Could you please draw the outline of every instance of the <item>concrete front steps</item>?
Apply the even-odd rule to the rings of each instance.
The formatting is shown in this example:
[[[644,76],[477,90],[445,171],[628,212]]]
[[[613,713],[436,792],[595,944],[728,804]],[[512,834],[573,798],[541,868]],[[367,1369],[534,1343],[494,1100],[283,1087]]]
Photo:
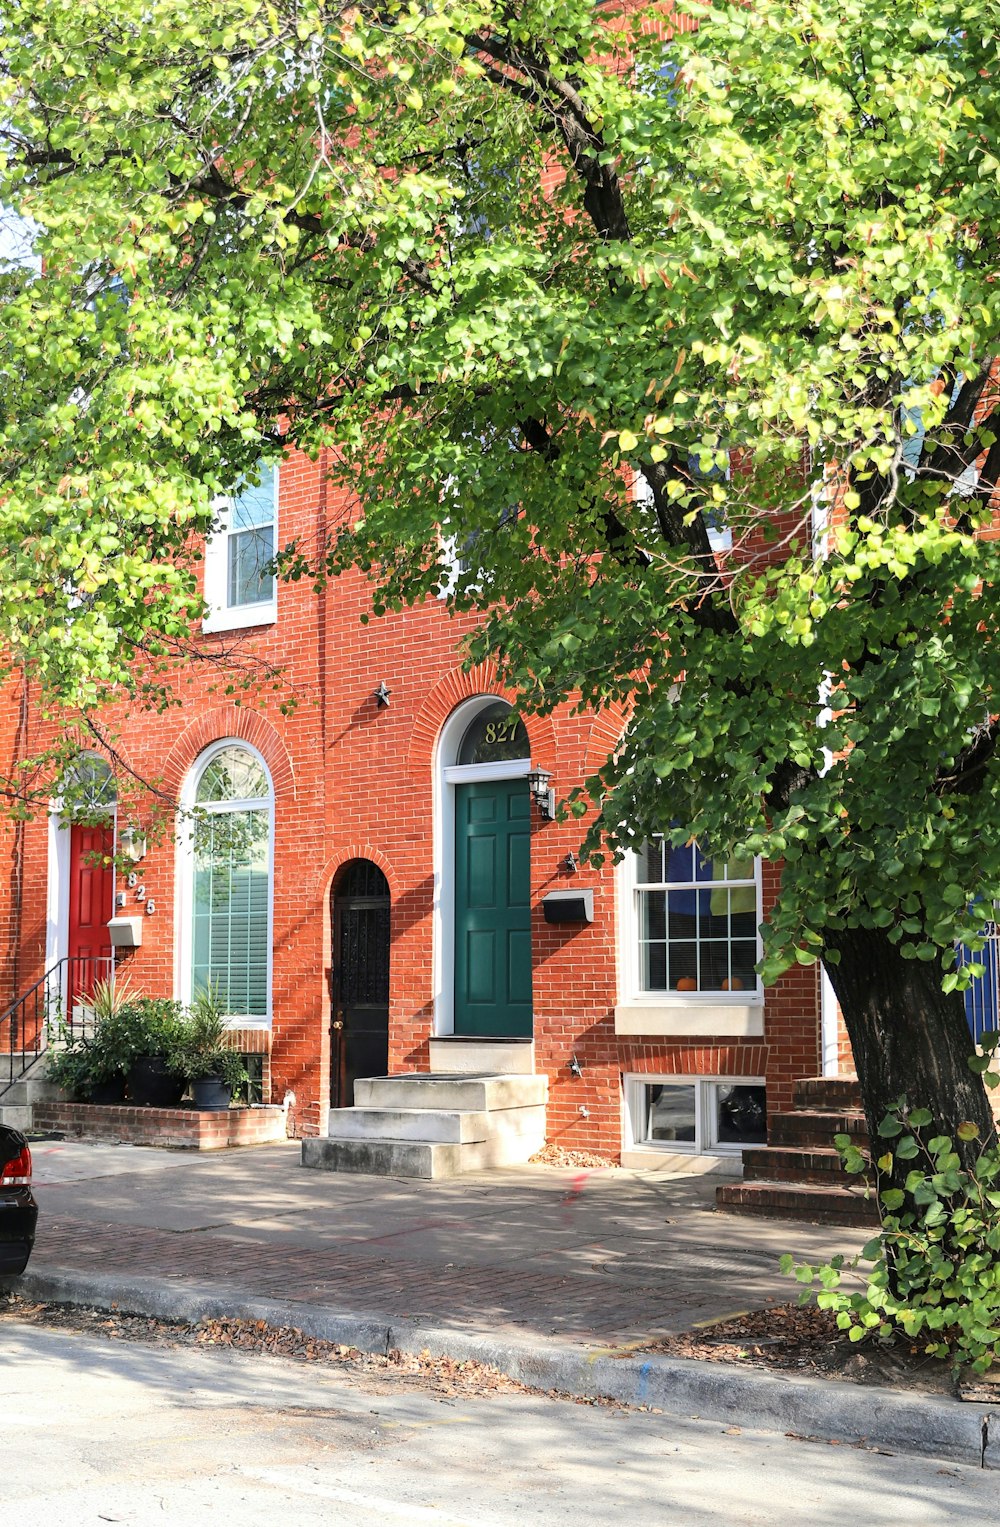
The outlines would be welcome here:
[[[303,1166],[359,1174],[437,1179],[492,1167],[523,1164],[544,1145],[548,1077],[523,1074],[437,1074],[407,1074],[355,1081],[355,1107],[331,1111],[328,1136],[303,1140],[301,1157]]]
[[[5,1052],[0,1058],[0,1123],[25,1131],[31,1129],[33,1124],[33,1107],[35,1103],[59,1099],[63,1095],[57,1087],[46,1079],[46,1052],[37,1053],[33,1052]],[[11,1077],[16,1079],[8,1085]]]
[[[717,1208],[746,1215],[861,1226],[878,1224],[875,1202],[862,1196],[865,1179],[844,1173],[832,1138],[837,1134],[848,1134],[862,1150],[868,1147],[867,1129],[856,1078],[809,1078],[796,1083],[794,1109],[769,1119],[769,1146],[743,1149],[743,1181],[719,1186],[716,1197]]]

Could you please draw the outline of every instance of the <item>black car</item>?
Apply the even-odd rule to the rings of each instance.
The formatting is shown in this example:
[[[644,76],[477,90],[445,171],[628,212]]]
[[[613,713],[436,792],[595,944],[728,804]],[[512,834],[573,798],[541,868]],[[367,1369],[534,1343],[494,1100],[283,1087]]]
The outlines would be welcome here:
[[[32,1165],[29,1146],[24,1136],[16,1129],[0,1124],[0,1274],[18,1274],[24,1271],[33,1247],[38,1209],[30,1187]]]

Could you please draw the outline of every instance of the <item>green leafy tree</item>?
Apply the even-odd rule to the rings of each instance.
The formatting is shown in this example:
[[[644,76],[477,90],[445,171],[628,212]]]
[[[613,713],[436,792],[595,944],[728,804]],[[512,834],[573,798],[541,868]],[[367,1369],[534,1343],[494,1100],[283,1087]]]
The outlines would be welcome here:
[[[954,943],[975,939],[1000,886],[996,541],[987,534],[1000,455],[991,367],[999,343],[1000,108],[996,1],[772,0],[663,9],[572,0],[445,0],[348,6],[316,0],[26,0],[6,6],[0,42],[1,199],[37,225],[46,270],[4,289],[0,630],[10,649],[85,698],[152,642],[168,642],[190,596],[189,537],[207,526],[211,497],[269,449],[317,450],[364,507],[330,544],[302,544],[287,555],[290,575],[370,570],[379,611],[447,590],[454,609],[480,612],[470,653],[494,656],[528,709],[617,706],[628,719],[621,748],[574,803],[593,852],[621,851],[671,822],[720,853],[758,853],[786,861],[780,902],[766,931],[766,974],[822,959],[845,1011],[870,1118],[905,1092],[951,1132],[964,1120],[993,1135],[985,1092],[971,1068]],[[725,522],[735,544],[720,569],[711,532]]]

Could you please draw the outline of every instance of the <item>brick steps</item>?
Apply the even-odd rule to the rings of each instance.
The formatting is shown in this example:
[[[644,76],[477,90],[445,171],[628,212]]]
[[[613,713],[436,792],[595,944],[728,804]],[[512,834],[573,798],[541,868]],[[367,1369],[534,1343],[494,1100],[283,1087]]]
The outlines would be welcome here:
[[[743,1148],[743,1181],[787,1181],[830,1185],[833,1178],[846,1182],[852,1180],[841,1168],[839,1154],[834,1148],[824,1149],[815,1147],[801,1148],[773,1146],[767,1147]]]
[[[743,1150],[743,1181],[719,1186],[716,1197],[717,1207],[731,1213],[850,1225],[870,1225],[878,1222],[876,1205],[861,1194],[863,1179],[844,1173],[832,1137],[845,1133],[863,1150],[869,1141],[856,1078],[806,1078],[796,1083],[793,1111],[769,1119],[768,1145]]]
[[[768,1136],[769,1144],[777,1146],[833,1148],[833,1137],[838,1134],[847,1134],[863,1149],[867,1144],[867,1128],[864,1116],[860,1111],[805,1109],[773,1116],[769,1121]]]
[[[794,1101],[796,1109],[829,1108],[841,1107],[851,1111],[860,1111],[862,1107],[860,1088],[857,1077],[843,1077],[831,1078],[819,1077],[802,1079],[795,1083]]]
[[[745,1215],[858,1226],[875,1225],[879,1219],[874,1203],[844,1187],[812,1184],[761,1182],[727,1184],[717,1190],[717,1205],[729,1212]]]

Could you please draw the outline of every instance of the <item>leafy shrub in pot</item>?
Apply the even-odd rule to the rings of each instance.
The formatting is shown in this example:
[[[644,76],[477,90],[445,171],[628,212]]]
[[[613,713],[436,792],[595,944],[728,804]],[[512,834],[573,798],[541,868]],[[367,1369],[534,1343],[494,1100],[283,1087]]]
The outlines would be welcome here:
[[[125,1091],[125,1079],[134,1055],[131,1025],[122,1015],[134,996],[126,978],[118,981],[111,979],[96,984],[86,1005],[94,1026],[91,1033],[75,1037],[72,1030],[61,1021],[58,1026],[57,1037],[66,1044],[64,1048],[50,1048],[47,1064],[47,1077],[75,1100],[98,1102],[122,1101]]]
[[[191,1003],[185,1023],[180,1030],[177,1046],[174,1052],[174,1063],[191,1086],[196,1107],[225,1108],[236,1094],[246,1085],[248,1074],[242,1056],[231,1047],[229,1030],[225,1026],[222,1002],[217,988],[212,986],[198,992]]]
[[[140,1106],[171,1107],[179,1103],[185,1087],[185,1079],[177,1058],[182,1041],[185,1021],[180,1004],[170,999],[139,998],[123,1006],[120,1018],[132,1052],[128,1072],[128,1089],[130,1100]]]

